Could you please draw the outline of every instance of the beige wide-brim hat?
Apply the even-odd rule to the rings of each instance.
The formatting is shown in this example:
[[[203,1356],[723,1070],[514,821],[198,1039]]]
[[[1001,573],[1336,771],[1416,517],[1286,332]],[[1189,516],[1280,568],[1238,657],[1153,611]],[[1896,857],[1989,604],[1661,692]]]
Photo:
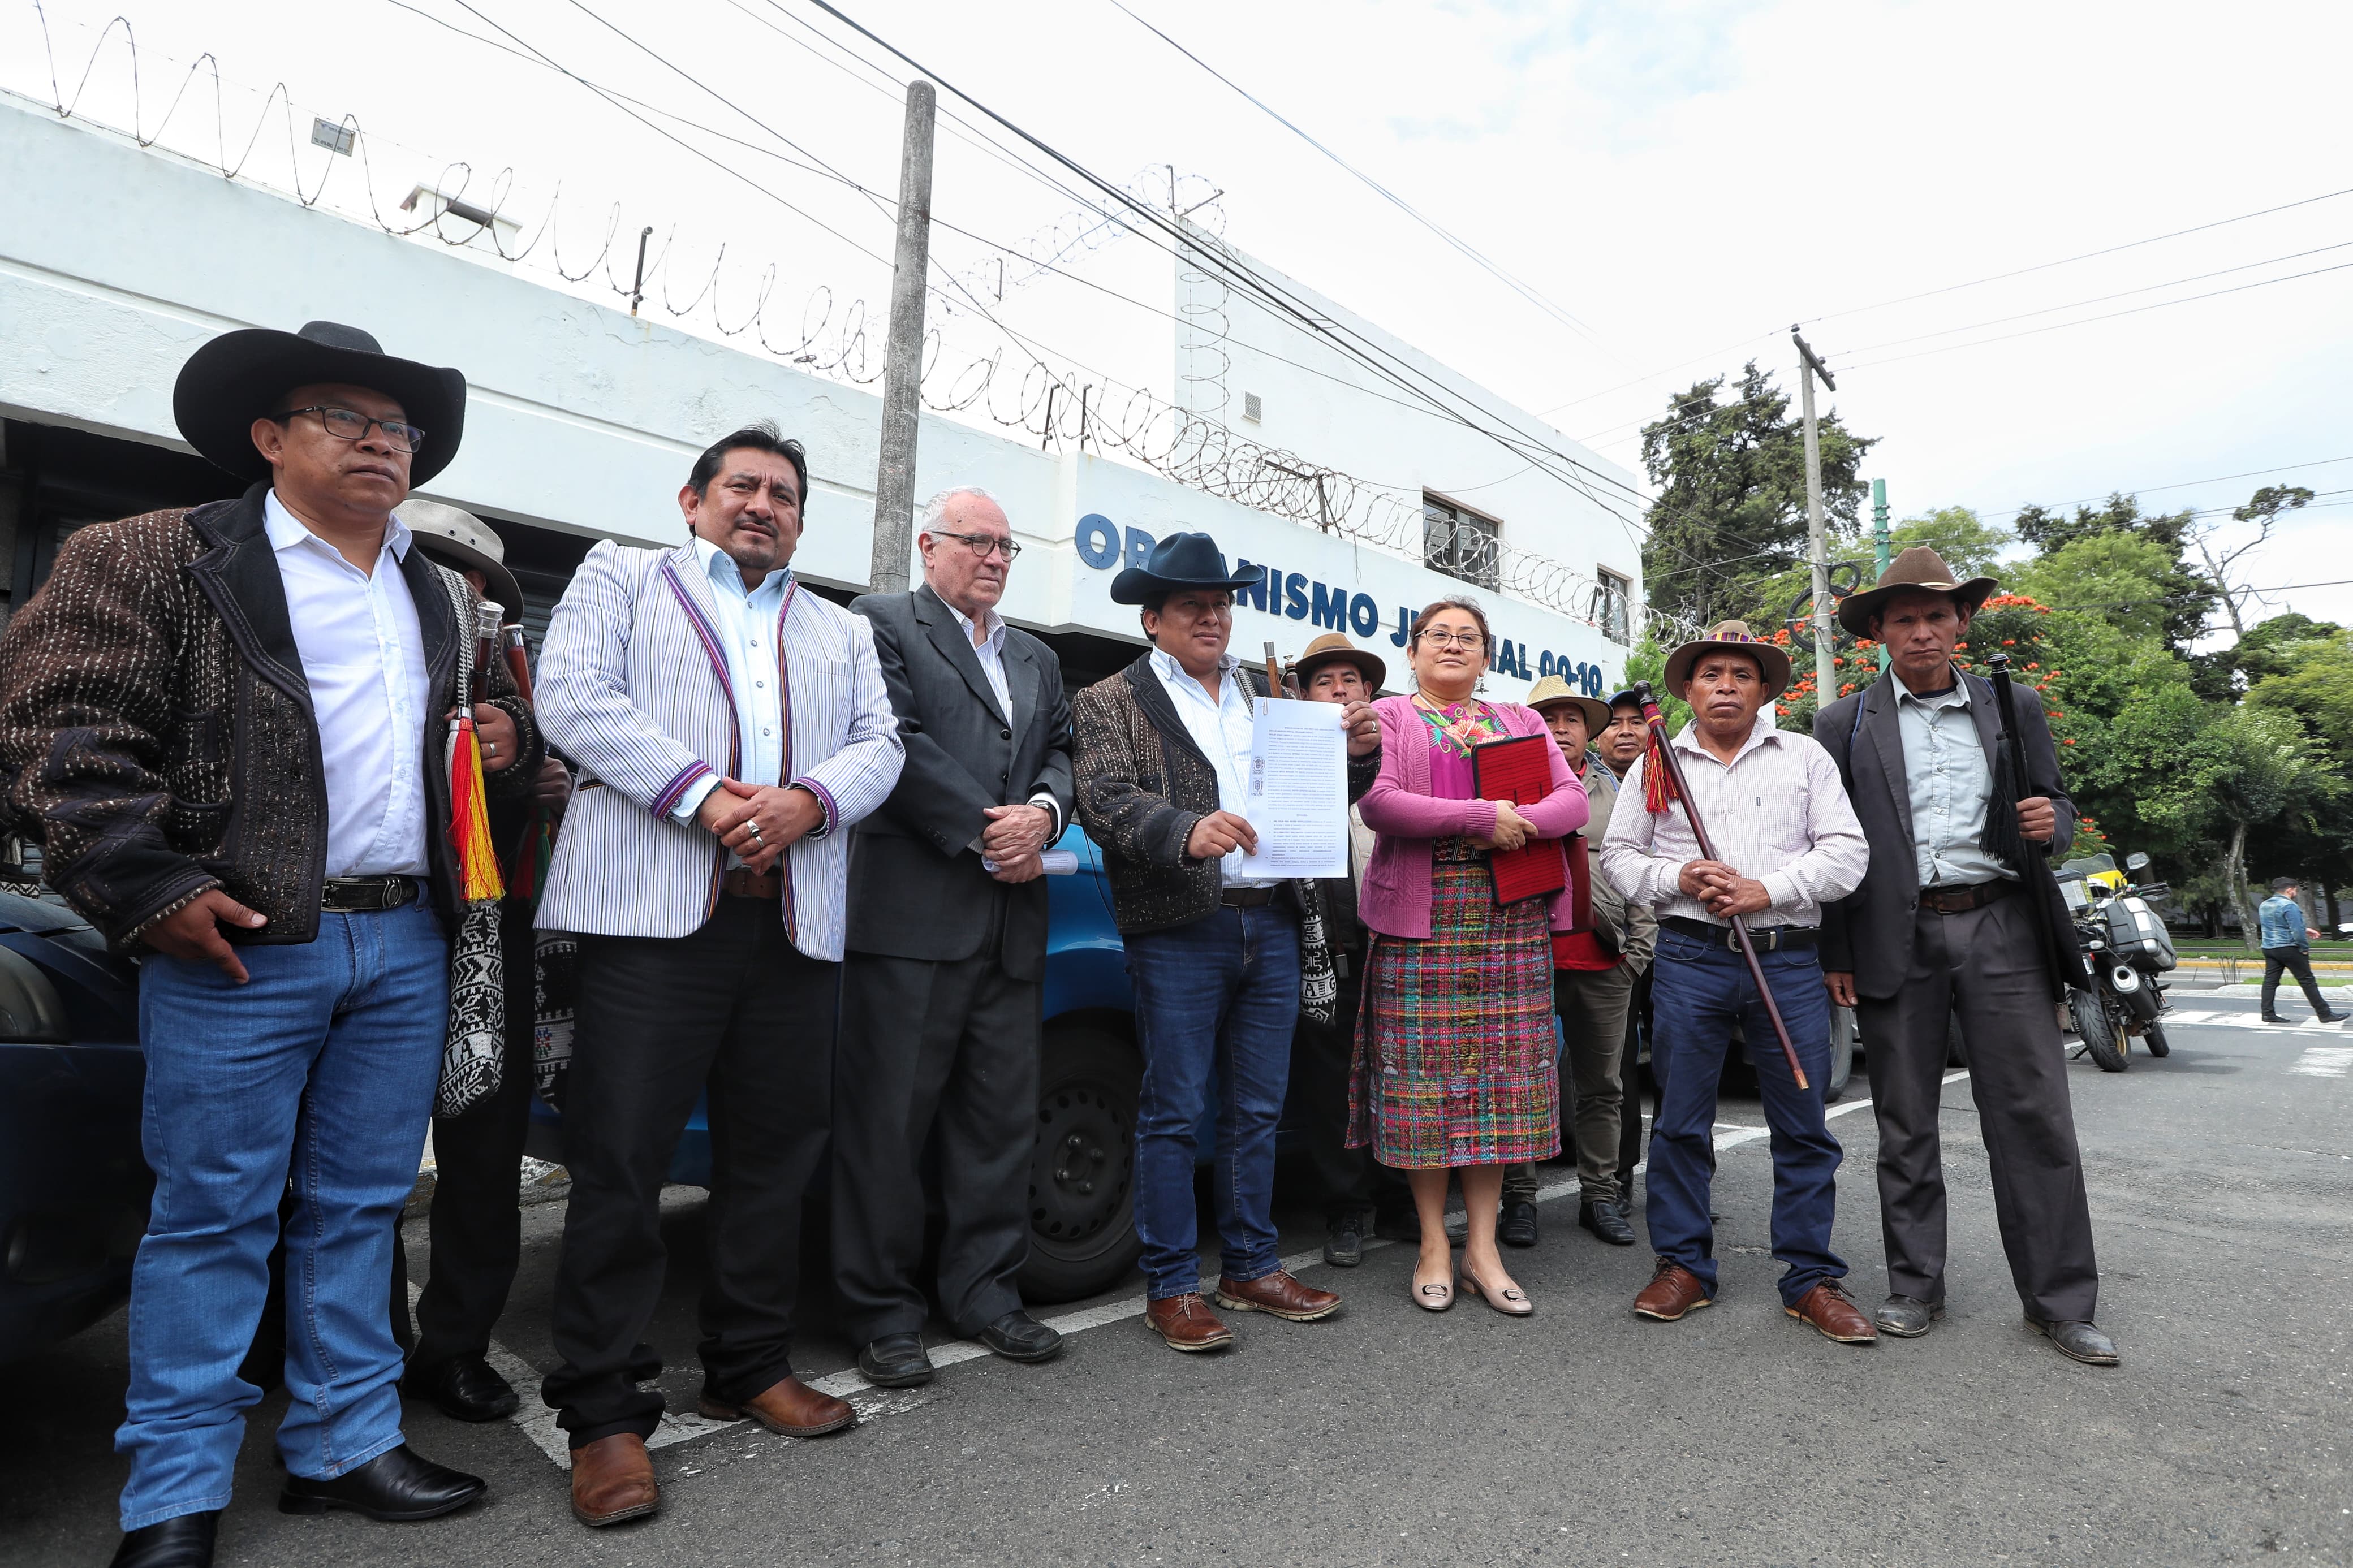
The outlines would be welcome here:
[[[430,557],[457,571],[476,570],[484,574],[487,599],[500,605],[505,623],[521,624],[524,614],[523,595],[518,581],[503,563],[503,541],[486,522],[462,509],[422,498],[412,498],[395,508],[395,513]]]
[[[1356,647],[1342,633],[1327,633],[1314,638],[1294,662],[1294,669],[1303,689],[1322,665],[1336,661],[1353,663],[1372,689],[1378,691],[1386,679],[1386,664],[1377,654]]]
[[[1848,595],[1838,606],[1837,617],[1841,627],[1860,638],[1872,637],[1871,621],[1889,600],[1903,592],[1931,592],[1949,595],[1973,615],[1998,585],[1996,579],[1985,576],[1960,582],[1932,548],[1915,545],[1897,555],[1872,589]]]
[[[1525,705],[1542,713],[1552,707],[1566,703],[1577,705],[1586,719],[1588,737],[1597,735],[1610,723],[1611,710],[1608,704],[1573,690],[1563,678],[1556,674],[1545,676],[1537,681],[1525,700]]]
[[[1778,697],[1789,687],[1792,665],[1786,650],[1755,637],[1744,621],[1727,620],[1712,628],[1704,637],[1680,646],[1667,658],[1662,680],[1669,692],[1684,699],[1693,666],[1706,652],[1723,650],[1748,655],[1758,661],[1767,689],[1767,700]]]

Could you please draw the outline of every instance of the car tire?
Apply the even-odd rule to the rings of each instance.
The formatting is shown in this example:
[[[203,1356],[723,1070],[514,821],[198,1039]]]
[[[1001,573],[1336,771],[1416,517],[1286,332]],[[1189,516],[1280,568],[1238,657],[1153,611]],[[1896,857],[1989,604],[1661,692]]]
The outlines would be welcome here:
[[[1830,1036],[1831,1064],[1825,1089],[1825,1102],[1834,1102],[1843,1095],[1852,1077],[1857,1027],[1854,1009],[1834,1005],[1831,1010]]]
[[[1142,1067],[1136,1047],[1122,1035],[1097,1024],[1049,1028],[1043,1046],[1037,1132],[1029,1185],[1030,1248],[1018,1280],[1024,1300],[1039,1303],[1065,1301],[1100,1293],[1116,1284],[1134,1268],[1142,1250],[1133,1212],[1135,1127]]]

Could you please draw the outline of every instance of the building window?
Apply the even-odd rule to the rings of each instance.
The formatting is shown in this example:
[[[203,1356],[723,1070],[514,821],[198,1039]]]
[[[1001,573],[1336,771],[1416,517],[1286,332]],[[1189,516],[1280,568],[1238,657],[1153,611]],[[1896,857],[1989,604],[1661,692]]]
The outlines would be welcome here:
[[[1497,521],[1425,493],[1424,563],[1430,569],[1492,591],[1500,588],[1500,552]]]
[[[1630,579],[1600,567],[1597,572],[1597,584],[1594,591],[1592,619],[1609,639],[1619,644],[1630,646]]]

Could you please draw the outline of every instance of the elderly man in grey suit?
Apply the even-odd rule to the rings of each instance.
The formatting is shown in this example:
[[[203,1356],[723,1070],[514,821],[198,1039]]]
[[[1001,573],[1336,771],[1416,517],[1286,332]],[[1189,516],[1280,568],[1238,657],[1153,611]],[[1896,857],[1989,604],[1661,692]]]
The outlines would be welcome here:
[[[920,535],[924,584],[910,593],[864,595],[850,606],[868,619],[907,759],[894,791],[858,833],[851,851],[849,922],[835,1113],[834,1235],[838,1288],[862,1374],[880,1386],[918,1385],[934,1375],[919,1332],[929,1314],[918,1278],[926,1209],[920,1167],[927,1142],[935,1148],[944,1216],[935,1281],[942,1312],[955,1331],[1016,1362],[1042,1362],[1060,1352],[1060,1336],[1023,1312],[1015,1279],[1028,1255],[1029,1177],[1038,1095],[1048,902],[1039,856],[1067,824],[1073,803],[1070,713],[1056,655],[997,613],[1018,547],[1002,508],[982,489],[951,489],[927,505]]]
[[[672,550],[594,545],[557,608],[543,649],[538,710],[542,725],[582,773],[559,838],[536,923],[579,936],[577,1022],[565,1100],[565,1158],[573,1181],[550,1325],[561,1363],[542,1387],[571,1441],[573,1512],[592,1527],[654,1512],[659,1500],[644,1445],[664,1412],[659,1358],[644,1342],[665,1275],[658,1197],[694,1102],[707,1090],[712,1166],[702,1318],[702,1415],[808,1437],[850,1426],[851,1407],[799,1383],[788,1361],[802,1203],[826,1147],[850,826],[880,805],[898,779],[903,754],[867,622],[800,588],[790,569],[808,477],[801,447],[765,423],[732,433],[702,453],[678,498],[691,537]]]
[[[1814,734],[1838,763],[1871,848],[1869,871],[1858,890],[1824,910],[1822,967],[1833,1001],[1857,1008],[1859,1035],[1867,1043],[1880,1152],[1876,1169],[1891,1296],[1873,1315],[1880,1331],[1907,1339],[1926,1333],[1946,1308],[1947,1205],[1938,1133],[1948,1019],[1957,1016],[1969,1054],[1970,1085],[1990,1163],[1997,1219],[2027,1321],[2069,1357],[2094,1365],[2116,1365],[2116,1349],[2094,1322],[2099,1279],[2047,953],[2021,874],[2024,856],[2046,855],[2072,841],[2075,818],[2040,702],[2031,689],[2015,692],[2017,729],[2033,793],[2011,802],[2002,728],[1989,684],[1957,668],[1953,656],[1994,580],[1958,581],[1932,549],[1903,551],[1872,590],[1847,597],[1839,612],[1847,631],[1884,644],[1892,659],[1887,676],[1817,714]]]

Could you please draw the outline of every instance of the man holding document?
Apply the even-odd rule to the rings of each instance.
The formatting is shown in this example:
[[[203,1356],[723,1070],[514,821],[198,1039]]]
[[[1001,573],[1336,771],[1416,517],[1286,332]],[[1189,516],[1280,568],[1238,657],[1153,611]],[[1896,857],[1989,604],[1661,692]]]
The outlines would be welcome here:
[[[1250,579],[1232,573],[1208,534],[1173,534],[1112,583],[1113,602],[1138,605],[1153,650],[1074,700],[1078,817],[1102,850],[1130,967],[1144,1070],[1138,1115],[1134,1208],[1147,1279],[1147,1323],[1175,1349],[1197,1352],[1230,1345],[1233,1336],[1200,1295],[1193,1187],[1193,1133],[1212,1077],[1221,1081],[1215,1188],[1223,1255],[1217,1304],[1306,1322],[1332,1315],[1340,1298],[1305,1286],[1282,1269],[1271,1212],[1275,1127],[1284,1099],[1300,986],[1300,897],[1293,879],[1346,874],[1347,803],[1366,791],[1378,768],[1379,730],[1368,706],[1264,700],[1265,682],[1229,652],[1235,587]]]

